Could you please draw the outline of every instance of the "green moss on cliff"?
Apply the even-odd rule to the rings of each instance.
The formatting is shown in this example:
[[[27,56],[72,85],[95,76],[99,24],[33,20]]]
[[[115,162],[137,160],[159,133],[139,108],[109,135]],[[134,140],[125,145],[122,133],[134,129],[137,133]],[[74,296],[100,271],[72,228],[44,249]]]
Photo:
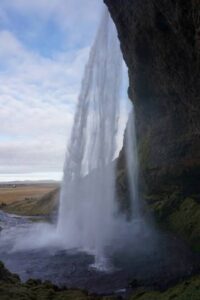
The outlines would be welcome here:
[[[191,279],[175,286],[175,287],[171,288],[164,292],[152,291],[148,292],[140,291],[134,294],[130,299],[133,300],[173,300],[199,300],[200,298],[200,278],[199,276]]]
[[[200,205],[194,199],[190,198],[186,198],[177,209],[173,213],[169,215],[168,220],[169,225],[171,229],[176,231],[177,232],[182,236],[189,240],[195,249],[200,250]]]
[[[200,250],[200,204],[198,201],[198,197],[189,198],[189,197],[184,198],[180,193],[176,192],[171,195],[162,194],[160,197],[158,195],[154,196],[145,197],[150,206],[157,222],[161,226],[178,234],[190,243],[194,250]]]

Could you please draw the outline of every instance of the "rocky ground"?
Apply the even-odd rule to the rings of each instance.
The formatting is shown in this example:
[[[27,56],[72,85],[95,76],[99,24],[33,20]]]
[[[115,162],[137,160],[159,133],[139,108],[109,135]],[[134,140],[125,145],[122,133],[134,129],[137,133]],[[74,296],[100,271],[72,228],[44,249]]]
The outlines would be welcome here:
[[[82,300],[86,299],[91,300],[96,298],[88,295],[86,291],[77,291],[73,290],[61,289],[55,286],[49,282],[45,282],[43,283],[39,280],[29,280],[25,283],[22,283],[17,275],[12,274],[4,267],[3,263],[0,263],[0,300],[9,300],[13,299],[18,300],[45,300],[56,299],[60,300],[69,299],[82,299]]]
[[[12,300],[10,299],[18,300],[72,300],[103,300],[120,299],[120,297],[112,296],[103,296],[91,295],[84,291],[72,290],[65,288],[59,288],[47,281],[46,282],[42,282],[38,280],[29,279],[26,283],[22,283],[17,275],[10,273],[5,267],[2,262],[0,265],[0,300]],[[200,300],[200,276],[197,276],[189,280],[183,282],[165,291],[160,291],[146,290],[142,288],[137,289],[128,296],[128,299],[133,300],[168,300],[172,299],[177,300]]]

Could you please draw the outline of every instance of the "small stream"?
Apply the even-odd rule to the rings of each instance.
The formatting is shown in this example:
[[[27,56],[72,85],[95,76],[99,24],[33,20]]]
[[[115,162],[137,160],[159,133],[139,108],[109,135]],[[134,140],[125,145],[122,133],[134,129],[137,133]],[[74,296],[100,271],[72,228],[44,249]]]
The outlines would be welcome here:
[[[116,243],[116,251],[112,252],[108,250],[108,255],[113,267],[110,271],[104,272],[91,267],[94,262],[94,256],[74,249],[64,250],[56,245],[47,246],[37,241],[32,234],[25,248],[23,243],[16,244],[24,236],[26,240],[25,232],[30,231],[35,226],[39,229],[41,225],[48,226],[54,226],[52,225],[33,222],[33,218],[15,216],[0,212],[0,258],[5,264],[8,269],[13,272],[19,274],[20,278],[24,281],[30,278],[35,278],[43,280],[49,280],[60,286],[85,289],[100,294],[104,294],[117,293],[122,294],[128,292],[132,282],[133,287],[142,286],[164,288],[171,284],[200,270],[200,261],[199,256],[195,255],[181,241],[164,234],[158,234],[154,242],[150,241],[147,236],[144,241],[138,236],[137,244],[130,241],[125,250]],[[143,242],[143,248],[140,246]]]

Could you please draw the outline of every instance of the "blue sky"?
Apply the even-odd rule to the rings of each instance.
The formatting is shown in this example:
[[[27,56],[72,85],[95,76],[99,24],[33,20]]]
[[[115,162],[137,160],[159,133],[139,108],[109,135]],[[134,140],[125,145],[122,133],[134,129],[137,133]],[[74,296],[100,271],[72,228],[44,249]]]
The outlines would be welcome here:
[[[0,173],[53,172],[57,172],[62,170],[66,145],[69,136],[84,67],[88,57],[90,47],[94,38],[100,18],[103,5],[102,0],[1,0],[0,13],[0,119],[1,123],[0,132]]]

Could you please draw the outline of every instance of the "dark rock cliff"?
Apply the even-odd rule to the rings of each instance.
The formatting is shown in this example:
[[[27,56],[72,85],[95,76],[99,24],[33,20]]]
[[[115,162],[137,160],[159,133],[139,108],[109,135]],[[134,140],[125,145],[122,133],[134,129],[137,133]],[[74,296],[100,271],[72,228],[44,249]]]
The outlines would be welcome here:
[[[165,201],[170,212],[169,203],[172,203],[173,213],[175,208],[179,209],[187,197],[192,195],[194,203],[199,207],[200,199],[200,81],[199,73],[200,61],[200,0],[104,0],[108,7],[117,28],[123,55],[129,70],[129,97],[134,102],[136,117],[136,124],[141,172],[147,197]],[[175,193],[180,197],[173,196],[175,200],[166,201]],[[123,172],[120,181],[125,183]],[[122,161],[119,165],[123,165]]]

